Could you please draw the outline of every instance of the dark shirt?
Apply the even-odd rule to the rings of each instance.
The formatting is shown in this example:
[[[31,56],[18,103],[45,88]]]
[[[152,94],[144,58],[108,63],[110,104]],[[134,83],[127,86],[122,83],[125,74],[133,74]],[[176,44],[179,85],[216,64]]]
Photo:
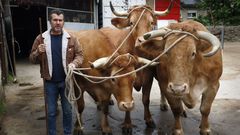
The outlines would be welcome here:
[[[51,35],[51,43],[52,59],[53,70],[52,73],[52,77],[51,81],[59,82],[60,81],[64,81],[66,76],[66,74],[65,74],[63,65],[62,60],[62,34],[60,35]]]

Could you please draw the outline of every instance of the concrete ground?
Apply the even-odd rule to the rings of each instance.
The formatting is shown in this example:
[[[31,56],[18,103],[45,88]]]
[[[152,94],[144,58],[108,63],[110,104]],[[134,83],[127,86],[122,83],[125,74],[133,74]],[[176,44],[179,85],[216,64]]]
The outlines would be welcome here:
[[[4,133],[0,133],[0,135],[46,135],[44,115],[44,105],[42,83],[39,72],[39,66],[30,64],[27,60],[24,61],[17,61],[17,73],[18,83],[5,86],[7,104],[7,112],[3,120],[2,126]],[[209,120],[213,131],[213,135],[239,135],[240,133],[240,77],[240,42],[227,42],[224,47],[223,56],[224,70],[221,79],[221,85],[218,93],[216,99],[213,104]],[[141,102],[141,92],[134,91],[134,97],[136,105],[131,114],[132,118],[132,123],[134,124],[133,135],[167,135],[171,134],[171,131],[174,120],[171,111],[164,112],[160,111],[160,95],[158,86],[156,80],[152,88],[151,97],[150,109],[157,127],[156,129],[146,129],[143,117],[143,106]],[[101,134],[99,119],[100,121],[99,113],[96,108],[96,106],[92,99],[85,92],[86,100],[86,106],[83,114],[84,130],[84,135],[96,135]],[[182,121],[185,135],[199,135],[199,125],[201,117],[199,110],[199,103],[195,108],[187,111],[188,118],[182,118]],[[121,124],[124,119],[124,113],[119,111],[116,105],[110,107],[110,116],[109,118],[110,124],[113,130],[113,135],[121,135]],[[58,125],[58,135],[62,135],[61,118],[61,111],[57,121]]]

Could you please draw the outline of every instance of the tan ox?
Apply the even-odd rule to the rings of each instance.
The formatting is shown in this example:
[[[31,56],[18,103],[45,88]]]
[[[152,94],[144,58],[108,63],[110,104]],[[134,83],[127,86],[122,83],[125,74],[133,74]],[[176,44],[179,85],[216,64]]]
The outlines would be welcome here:
[[[156,25],[158,16],[164,16],[168,14],[173,6],[175,0],[171,0],[171,3],[170,3],[168,8],[164,11],[156,11],[152,10],[152,8],[146,5],[136,5],[132,7],[127,11],[129,12],[116,12],[111,3],[110,4],[111,9],[112,11],[117,17],[112,19],[111,22],[117,29],[108,28],[104,28],[100,29],[110,40],[113,44],[117,47],[122,44],[123,44],[119,51],[117,51],[121,54],[128,53],[134,54],[140,56],[142,56],[142,54],[135,50],[135,42],[137,38],[137,37],[141,36],[145,33],[151,31]],[[155,73],[153,72],[155,67],[150,67],[145,69],[138,72],[137,74],[137,78],[134,85],[135,89],[139,92],[142,87],[143,99],[142,98],[145,107],[149,105],[148,95],[146,95],[151,89],[152,84]],[[129,126],[125,127],[124,128],[125,132],[131,132],[132,125],[131,123],[130,114],[131,113],[127,112],[126,116],[129,122],[124,124]],[[146,115],[144,115],[144,118],[148,127],[155,127],[155,125],[152,119],[147,119]],[[149,110],[145,110],[146,114],[150,114]]]
[[[130,54],[115,54],[113,58],[108,62],[108,57],[112,55],[115,50],[115,46],[110,43],[108,38],[99,30],[86,30],[88,31],[70,32],[75,35],[82,46],[83,50],[84,58],[83,64],[80,66],[83,68],[91,67],[95,69],[81,71],[85,74],[93,76],[97,76],[99,77],[104,76],[121,75],[135,70],[135,66],[140,62],[146,63],[150,61],[142,58],[136,57]],[[123,77],[111,79],[106,80],[101,83],[93,83],[89,81],[83,77],[77,75],[77,81],[82,91],[82,95],[84,91],[87,91],[99,105],[101,110],[101,129],[104,134],[110,134],[112,132],[107,119],[108,111],[108,105],[110,98],[111,94],[116,98],[118,107],[122,111],[131,111],[134,106],[134,101],[132,95],[133,84],[136,77],[136,72],[131,74]],[[84,107],[84,100],[83,95],[78,101],[78,107],[80,115],[82,114]],[[76,122],[77,129],[81,132],[81,128]],[[101,80],[91,79],[94,81],[99,81]]]
[[[184,112],[183,104],[192,109],[196,104],[201,95],[201,103],[200,110],[202,117],[200,127],[200,134],[207,135],[211,133],[208,117],[211,109],[212,103],[217,93],[219,86],[219,79],[222,73],[222,55],[219,40],[214,35],[210,34],[202,24],[194,21],[186,21],[176,24],[172,24],[167,28],[154,31],[145,34],[144,37],[147,41],[142,42],[137,48],[150,55],[156,57],[165,50],[167,52],[157,61],[161,63],[157,68],[157,72],[160,88],[166,97],[174,115],[175,121],[173,134],[178,135],[184,135],[180,119],[180,115]],[[169,50],[169,46],[173,46]]]

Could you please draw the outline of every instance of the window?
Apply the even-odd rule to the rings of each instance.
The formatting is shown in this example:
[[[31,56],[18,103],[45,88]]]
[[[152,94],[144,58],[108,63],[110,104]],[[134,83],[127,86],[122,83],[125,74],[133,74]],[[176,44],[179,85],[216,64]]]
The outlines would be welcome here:
[[[197,18],[197,11],[188,11],[187,16],[188,19]]]

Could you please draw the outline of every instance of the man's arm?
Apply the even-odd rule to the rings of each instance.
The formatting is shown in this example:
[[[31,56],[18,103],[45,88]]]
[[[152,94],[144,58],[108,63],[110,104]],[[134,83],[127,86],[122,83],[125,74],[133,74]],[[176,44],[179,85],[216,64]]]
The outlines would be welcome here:
[[[40,43],[39,36],[34,40],[34,41],[30,54],[29,58],[30,62],[36,64],[40,63],[39,54],[40,54],[38,50],[38,47]]]

